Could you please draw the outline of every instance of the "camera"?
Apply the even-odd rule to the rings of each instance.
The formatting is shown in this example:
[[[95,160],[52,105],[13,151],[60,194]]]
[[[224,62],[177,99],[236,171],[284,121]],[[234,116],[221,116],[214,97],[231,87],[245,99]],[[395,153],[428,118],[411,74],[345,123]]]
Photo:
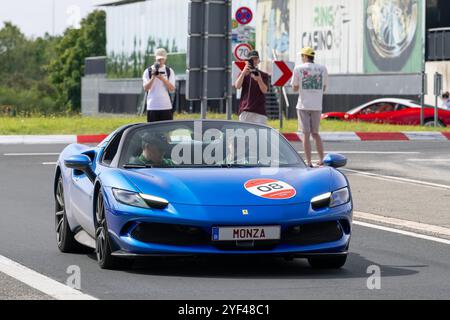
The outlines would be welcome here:
[[[165,72],[161,72],[159,71],[161,67],[162,66],[158,63],[155,63],[153,67],[154,69],[154,73],[152,73],[156,76],[163,75],[165,74]]]
[[[257,68],[255,67],[253,59],[250,59],[248,60],[251,71],[252,74],[256,76],[259,76],[260,74]]]

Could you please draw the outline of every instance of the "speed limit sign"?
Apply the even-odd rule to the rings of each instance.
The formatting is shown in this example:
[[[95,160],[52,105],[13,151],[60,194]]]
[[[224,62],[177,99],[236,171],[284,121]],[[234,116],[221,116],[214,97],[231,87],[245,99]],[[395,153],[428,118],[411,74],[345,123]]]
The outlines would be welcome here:
[[[235,48],[234,53],[236,60],[241,61],[247,60],[248,58],[249,53],[253,50],[252,46],[248,44],[238,44]]]

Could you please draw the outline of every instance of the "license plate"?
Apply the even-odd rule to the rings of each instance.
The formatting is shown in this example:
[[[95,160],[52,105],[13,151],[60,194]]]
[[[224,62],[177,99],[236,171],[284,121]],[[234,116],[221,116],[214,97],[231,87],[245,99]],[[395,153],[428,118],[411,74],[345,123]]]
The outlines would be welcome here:
[[[214,241],[246,241],[253,240],[257,241],[262,240],[279,240],[281,237],[281,226],[266,226],[260,227],[256,227],[219,227],[213,228],[212,237]]]

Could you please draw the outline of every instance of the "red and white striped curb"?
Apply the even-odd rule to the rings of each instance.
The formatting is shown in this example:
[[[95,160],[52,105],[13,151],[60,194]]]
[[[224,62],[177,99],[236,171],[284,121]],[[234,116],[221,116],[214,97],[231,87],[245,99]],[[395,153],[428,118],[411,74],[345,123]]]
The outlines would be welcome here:
[[[450,141],[450,132],[322,132],[321,135],[324,141],[329,142],[356,141]],[[73,143],[88,144],[98,143],[107,137],[106,133],[101,135],[32,135],[0,136],[0,144],[4,145],[25,144],[69,144]],[[285,133],[284,135],[290,142],[301,142],[301,133]]]
[[[450,140],[450,132],[322,132],[320,135],[324,141],[329,142],[354,141],[446,141]],[[301,142],[302,138],[302,133],[288,133],[283,135],[291,142]]]
[[[77,143],[84,144],[99,143],[108,136],[103,134],[101,135],[38,135],[32,135],[0,136],[0,144],[12,145],[15,144],[54,144],[68,144]]]

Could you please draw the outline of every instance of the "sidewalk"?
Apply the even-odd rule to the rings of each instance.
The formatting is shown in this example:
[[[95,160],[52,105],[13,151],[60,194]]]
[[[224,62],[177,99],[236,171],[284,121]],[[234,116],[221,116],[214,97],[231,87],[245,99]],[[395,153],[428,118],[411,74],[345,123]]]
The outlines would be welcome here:
[[[450,132],[365,132],[322,132],[321,135],[325,142],[362,141],[450,141]],[[101,135],[48,135],[50,136],[34,135],[4,136],[0,136],[0,144],[5,144],[9,145],[18,144],[69,144],[76,143],[85,144],[83,143],[91,144],[98,143],[107,137],[106,133]],[[291,142],[301,142],[301,133],[283,133],[287,140]]]

